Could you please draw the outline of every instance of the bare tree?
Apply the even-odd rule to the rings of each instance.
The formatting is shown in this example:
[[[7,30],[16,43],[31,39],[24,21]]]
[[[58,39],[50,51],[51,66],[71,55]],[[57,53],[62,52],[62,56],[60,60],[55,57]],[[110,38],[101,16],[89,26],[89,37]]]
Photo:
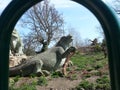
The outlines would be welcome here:
[[[23,19],[22,18],[22,23],[26,26],[32,31],[26,35],[23,41],[25,41],[24,44],[29,45],[30,45],[29,48],[32,47],[37,48],[41,46],[39,45],[43,45],[43,52],[45,47],[46,48],[49,45],[51,41],[55,40],[62,36],[64,32],[63,27],[64,21],[61,13],[60,15],[56,9],[55,9],[54,5],[50,5],[50,2],[47,0],[46,0],[41,3],[39,3],[31,8],[31,9],[26,12]]]
[[[103,29],[101,25],[97,25],[99,26],[96,26],[96,33],[100,34],[99,35],[99,38],[105,38],[105,35]]]
[[[76,29],[70,26],[68,28],[68,33],[72,35],[73,37],[72,46],[76,46],[74,47],[78,48],[82,46],[83,46],[83,42],[81,37],[80,32],[79,32],[76,30],[74,30]]]
[[[120,0],[114,0],[113,3],[113,7],[117,14],[120,14]]]

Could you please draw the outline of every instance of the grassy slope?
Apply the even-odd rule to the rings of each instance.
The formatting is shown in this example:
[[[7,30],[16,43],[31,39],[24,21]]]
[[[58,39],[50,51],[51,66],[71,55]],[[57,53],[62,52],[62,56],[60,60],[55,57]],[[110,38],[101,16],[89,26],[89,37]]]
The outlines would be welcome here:
[[[97,69],[97,67],[100,68],[104,68],[104,65],[105,67],[108,63],[108,59],[106,57],[105,59],[102,53],[85,54],[83,55],[79,53],[77,53],[70,59],[73,61],[74,65],[78,67],[80,69],[91,69],[89,68],[93,69]]]
[[[77,70],[79,70],[81,74],[81,79],[82,79],[81,83],[77,86],[78,88],[78,90],[80,90],[80,88],[84,88],[86,90],[95,90],[99,89],[104,90],[110,90],[110,86],[109,73],[108,62],[108,58],[104,58],[103,53],[98,52],[96,53],[88,54],[84,54],[84,55],[79,53],[75,53],[77,54],[73,56],[75,57],[72,57],[72,60],[75,66],[77,66]],[[88,88],[89,87],[91,88]]]

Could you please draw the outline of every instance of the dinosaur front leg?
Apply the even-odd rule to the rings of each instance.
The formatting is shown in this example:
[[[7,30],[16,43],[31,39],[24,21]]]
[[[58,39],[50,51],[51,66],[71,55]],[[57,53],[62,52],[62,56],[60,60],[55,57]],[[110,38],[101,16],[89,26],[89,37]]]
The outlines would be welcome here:
[[[40,75],[44,76],[48,76],[50,73],[50,72],[46,70],[42,70],[43,63],[42,60],[36,60],[35,68],[34,69],[34,73],[38,76],[42,76]]]
[[[35,64],[33,72],[34,73],[38,76],[44,75],[41,69],[42,69],[43,64],[42,60],[34,60],[35,62]]]
[[[75,53],[76,52],[71,52],[66,58],[64,65],[63,63],[63,67],[62,71],[65,76],[67,75],[66,69],[68,65],[69,61],[70,63],[70,59]]]
[[[70,63],[70,58],[75,54],[76,48],[75,47],[71,47],[65,51],[62,55],[62,58],[66,58],[66,59],[63,65],[63,70],[62,70],[64,75],[67,75],[66,70],[66,68],[68,64],[69,61]]]

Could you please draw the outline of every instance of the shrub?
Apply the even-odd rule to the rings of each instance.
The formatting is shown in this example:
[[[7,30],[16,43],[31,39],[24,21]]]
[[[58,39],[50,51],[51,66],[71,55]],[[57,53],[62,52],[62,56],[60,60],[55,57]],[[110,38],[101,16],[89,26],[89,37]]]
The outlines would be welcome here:
[[[24,85],[18,88],[16,88],[10,87],[9,90],[37,90],[35,86],[35,85],[24,84]]]
[[[108,77],[107,76],[103,76],[103,77],[97,79],[96,81],[99,85],[100,84],[110,83],[110,81]]]
[[[97,71],[93,73],[92,74],[92,75],[99,76],[103,75],[102,74],[102,72],[101,71]]]
[[[98,90],[111,90],[111,88],[109,84],[96,84],[95,89]]]
[[[63,74],[59,71],[55,71],[57,72],[53,72],[51,75],[52,79],[53,78],[63,77]]]
[[[35,86],[36,85],[32,85],[26,84],[24,85],[18,89],[16,90],[37,90]]]
[[[47,79],[45,78],[47,77],[42,76],[38,79],[37,84],[37,85],[44,86],[46,86],[48,83]]]
[[[86,73],[83,77],[83,79],[90,78],[91,76],[91,74],[89,72],[87,75]]]
[[[102,64],[98,64],[94,66],[95,70],[96,70],[103,67],[103,65]]]
[[[97,79],[96,82],[97,83],[95,87],[96,87],[96,89],[109,90],[111,90],[110,83],[110,81],[108,77],[107,76],[103,76],[103,77]]]
[[[31,76],[29,77],[33,78],[37,76],[37,75],[33,73],[29,75]]]
[[[20,76],[16,76],[15,78],[14,76],[14,82],[17,82],[19,80]]]
[[[70,79],[73,80],[77,80],[77,75],[75,74],[73,74]]]
[[[80,84],[75,88],[78,90],[84,90],[82,89],[89,90],[94,90],[94,84],[89,82],[85,80],[81,81]]]

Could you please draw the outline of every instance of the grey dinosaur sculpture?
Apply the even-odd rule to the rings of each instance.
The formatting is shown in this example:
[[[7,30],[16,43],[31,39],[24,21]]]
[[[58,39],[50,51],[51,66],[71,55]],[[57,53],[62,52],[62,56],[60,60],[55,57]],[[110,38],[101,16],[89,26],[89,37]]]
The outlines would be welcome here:
[[[10,76],[17,76],[15,75],[27,76],[33,73],[36,74],[43,74],[43,72],[41,71],[45,70],[51,72],[56,70],[60,67],[62,67],[65,61],[65,59],[70,52],[75,51],[75,48],[73,47],[68,48],[70,43],[72,42],[72,36],[68,35],[69,36],[63,36],[54,47],[49,49],[42,53],[38,54],[27,60],[22,64],[18,65],[14,67],[11,67],[9,71],[10,71]]]

